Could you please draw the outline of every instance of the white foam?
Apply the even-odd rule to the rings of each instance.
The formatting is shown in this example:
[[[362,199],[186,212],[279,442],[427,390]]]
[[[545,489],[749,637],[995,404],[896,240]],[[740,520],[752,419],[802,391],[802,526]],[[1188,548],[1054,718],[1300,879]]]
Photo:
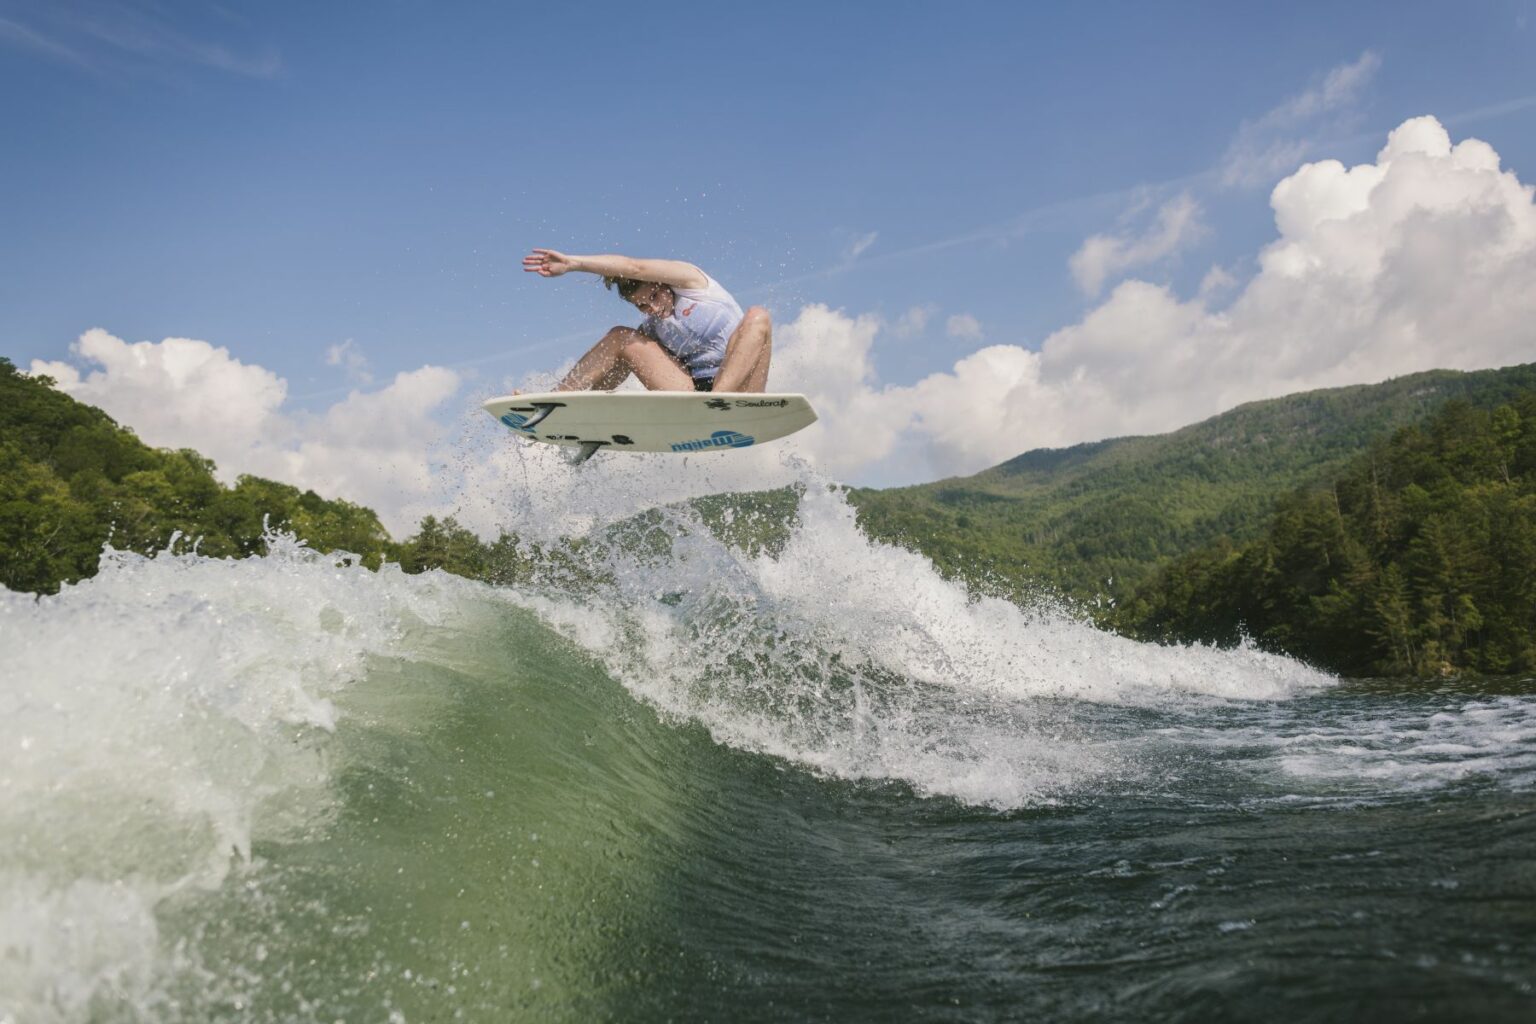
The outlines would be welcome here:
[[[552,623],[599,656],[630,690],[667,713],[700,721],[723,743],[776,755],[842,778],[902,780],[924,793],[942,794],[980,805],[1011,807],[1051,801],[1063,792],[1138,772],[1136,747],[1086,732],[1063,701],[1158,707],[1184,699],[1278,699],[1333,683],[1332,678],[1292,660],[1246,648],[1234,650],[1140,644],[1102,631],[1055,607],[1022,608],[996,599],[973,599],[964,587],[942,578],[923,556],[864,538],[841,493],[803,472],[798,524],[781,552],[752,557],[724,546],[683,513],[671,517],[674,544],[664,559],[615,553],[606,565],[615,582],[611,601],[540,599],[538,609]]]
[[[1467,698],[1430,717],[1402,714],[1347,718],[1329,727],[1287,736],[1283,731],[1262,738],[1274,746],[1281,768],[1288,774],[1312,784],[1327,784],[1330,789],[1429,790],[1481,778],[1502,780],[1506,785],[1536,785],[1536,701],[1518,696],[1489,699]]]
[[[1453,701],[1427,720],[1368,713],[1312,722],[1313,712],[1275,712],[1333,680],[1294,661],[1247,649],[1228,651],[1138,644],[1097,630],[1059,609],[973,599],[918,555],[864,539],[841,495],[787,461],[783,471],[805,489],[797,527],[777,554],[749,555],[720,543],[686,513],[668,513],[675,544],[664,556],[613,550],[599,565],[609,582],[574,593],[549,586],[502,592],[436,573],[412,578],[391,567],[375,574],[274,537],[270,556],[236,561],[108,554],[100,575],[44,600],[0,592],[0,1022],[84,1020],[100,993],[134,1006],[152,1005],[156,975],[177,957],[158,930],[156,909],[175,892],[220,885],[256,839],[323,822],[331,811],[335,729],[349,690],[375,656],[412,657],[425,631],[444,624],[474,635],[474,613],[514,600],[531,608],[606,664],[617,680],[666,714],[703,723],[720,743],[773,755],[840,779],[890,780],[980,806],[1014,808],[1157,786],[1167,751],[1255,744],[1269,768],[1337,790],[1357,778],[1464,778],[1470,771],[1532,771],[1536,710],[1521,700]],[[626,489],[605,490],[616,478],[567,476],[560,500],[584,508],[583,531],[673,498],[678,481],[665,474],[628,476]],[[1136,716],[1187,714],[1191,726],[1148,734]],[[1231,709],[1255,709],[1243,724],[1221,719]]]
[[[327,814],[331,805],[328,739],[338,714],[333,698],[362,674],[368,655],[395,653],[407,644],[414,624],[440,621],[453,613],[445,594],[459,590],[483,596],[486,588],[440,575],[409,578],[395,568],[376,574],[273,536],[270,556],[229,562],[185,555],[150,558],[108,551],[99,575],[40,600],[0,590],[0,1020],[39,1022],[83,1019],[94,994],[109,993],[133,1006],[164,956],[154,909],[178,890],[219,886],[233,862],[248,858],[254,831],[300,827]]]
[[[7,868],[0,877],[0,1023],[88,1020],[91,1004],[106,995],[128,1005],[145,1006],[152,998],[158,929],[151,910],[158,898],[155,887],[89,879],[66,882],[53,881]]]
[[[1510,789],[1536,786],[1536,700],[1528,696],[1476,697],[1468,695],[1452,697],[1438,711],[1425,712],[1419,702],[1342,693],[1322,707],[1314,703],[1262,707],[1236,720],[1205,719],[1156,731],[1170,747],[1201,751],[1212,760],[1250,765],[1255,782],[1272,792],[1257,798],[1355,804],[1405,794],[1437,791],[1461,783],[1491,782]]]

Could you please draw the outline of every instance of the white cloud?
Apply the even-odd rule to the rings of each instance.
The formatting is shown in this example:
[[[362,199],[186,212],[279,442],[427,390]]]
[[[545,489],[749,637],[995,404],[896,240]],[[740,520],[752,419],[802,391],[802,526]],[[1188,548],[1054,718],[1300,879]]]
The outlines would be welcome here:
[[[872,231],[853,239],[844,251],[844,261],[850,261],[856,259],[873,245],[879,236],[879,231]]]
[[[1368,49],[1356,61],[1333,68],[1310,88],[1286,100],[1257,119],[1244,122],[1221,160],[1220,173],[1222,184],[1230,186],[1253,186],[1266,185],[1291,169],[1312,152],[1319,133],[1341,132],[1350,123],[1360,96],[1380,68],[1381,57]]]
[[[1474,368],[1528,361],[1536,351],[1529,325],[1536,321],[1536,217],[1531,188],[1499,168],[1497,154],[1483,142],[1468,139],[1455,147],[1435,118],[1411,119],[1394,131],[1375,162],[1348,169],[1334,160],[1304,165],[1276,186],[1271,197],[1279,237],[1259,255],[1259,272],[1224,311],[1214,311],[1201,298],[1182,302],[1167,289],[1136,281],[1125,283],[1080,323],[1055,332],[1042,347],[1047,379],[1071,382],[1081,396],[1101,395],[1110,408],[1081,424],[1082,436],[1169,429],[1244,401],[1303,389],[1370,381],[1434,367]]]
[[[946,334],[949,338],[961,340],[980,340],[983,334],[981,324],[973,315],[966,313],[962,313],[949,316],[946,321]]]
[[[776,348],[770,384],[774,390],[799,391],[811,396],[820,419],[798,437],[795,448],[838,479],[887,457],[913,415],[886,400],[886,392],[877,388],[870,351],[881,322],[872,314],[852,318],[817,303],[803,308],[796,320],[776,330]]]
[[[910,306],[891,326],[891,331],[896,337],[903,338],[917,337],[925,331],[932,317],[938,312],[939,308],[935,303]]]
[[[844,372],[835,358],[800,385],[819,402],[817,388],[836,387],[839,408],[856,410],[861,458],[885,450],[881,464],[845,459],[841,471],[889,482],[972,472],[1032,448],[1064,445],[1111,436],[1171,430],[1247,401],[1309,389],[1372,381],[1437,367],[1472,369],[1526,362],[1536,356],[1536,191],[1499,166],[1499,156],[1485,143],[1471,138],[1453,146],[1440,122],[1423,116],[1396,128],[1374,162],[1348,169],[1334,160],[1305,164],[1275,187],[1271,199],[1279,236],[1258,255],[1258,271],[1224,308],[1210,305],[1213,293],[1237,287],[1224,271],[1209,276],[1202,294],[1185,301],[1166,287],[1132,279],[1122,283],[1081,321],[1051,333],[1037,353],[1015,345],[991,345],[911,387],[877,387],[867,356],[868,338],[857,370]],[[859,321],[823,310],[820,337],[835,351],[834,338],[851,338]]]
[[[374,508],[397,537],[410,529],[423,513],[436,510],[439,500],[436,444],[446,436],[447,428],[434,415],[459,389],[460,379],[452,370],[426,366],[398,374],[386,387],[367,393],[355,391],[318,416],[294,416],[291,443],[281,446],[262,444],[244,455],[251,472],[314,489],[327,496],[342,497]]]
[[[364,385],[371,385],[374,379],[370,370],[368,361],[353,338],[348,338],[342,343],[330,346],[326,353],[326,364],[332,366],[343,366],[348,382]]]
[[[1088,295],[1097,295],[1109,279],[1131,269],[1164,260],[1205,233],[1199,204],[1185,192],[1161,205],[1154,222],[1140,235],[1095,235],[1087,239],[1068,261],[1077,285]]]
[[[453,514],[487,534],[503,523],[523,526],[581,515],[616,517],[638,501],[782,482],[786,458],[801,457],[837,480],[893,484],[970,473],[1033,448],[1174,429],[1247,401],[1306,389],[1372,381],[1435,367],[1471,369],[1530,361],[1536,354],[1536,192],[1501,167],[1494,149],[1473,138],[1454,145],[1438,120],[1423,116],[1396,128],[1374,162],[1351,168],[1330,160],[1302,165],[1272,190],[1277,237],[1256,256],[1257,271],[1244,285],[1216,267],[1191,299],[1148,281],[1125,280],[1079,321],[1050,334],[1038,351],[1011,344],[988,345],[912,385],[882,385],[872,356],[883,333],[899,336],[906,325],[926,325],[937,307],[916,306],[888,328],[876,314],[854,316],[813,303],[776,329],[772,388],[809,394],[821,417],[815,426],[771,447],[689,462],[607,458],[574,473],[554,449],[511,443],[470,398],[450,403],[462,383],[450,370],[424,366],[375,391],[354,393],[317,416],[288,411],[284,380],[205,342],[185,339],[130,345],[98,329],[81,336],[74,363],[33,363],[32,370],[56,375],[63,390],[102,407],[154,445],[195,447],[217,460],[225,477],[251,471],[372,506],[398,536],[410,531],[422,514]]]
[[[159,343],[141,342],[130,345],[99,328],[85,332],[71,348],[79,363],[101,367],[83,375],[72,364],[33,362],[32,373],[46,373],[57,379],[61,390],[102,409],[135,430],[148,444],[165,447],[194,446],[210,457],[219,458],[212,446],[228,452],[243,450],[284,432],[277,413],[287,394],[287,383],[263,367],[242,363],[226,350],[195,339],[168,338]]]
[[[62,392],[103,409],[154,447],[192,447],[215,461],[225,482],[247,472],[375,507],[393,532],[414,524],[405,509],[426,499],[433,489],[429,449],[446,431],[433,414],[459,388],[458,374],[431,366],[398,375],[387,387],[368,393],[355,392],[319,415],[283,410],[288,384],[269,370],[236,360],[227,350],[199,340],[180,338],[130,344],[98,328],[85,333],[71,349],[78,363],[99,368],[83,373],[72,363],[34,361],[30,371],[55,377]]]
[[[1209,300],[1229,292],[1238,282],[1237,278],[1223,266],[1213,265],[1202,279],[1197,292],[1202,299]]]

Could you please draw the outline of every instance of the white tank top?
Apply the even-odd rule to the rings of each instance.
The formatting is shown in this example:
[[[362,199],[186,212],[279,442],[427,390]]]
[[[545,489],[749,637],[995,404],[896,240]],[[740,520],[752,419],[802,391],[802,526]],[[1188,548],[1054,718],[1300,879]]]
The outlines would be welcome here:
[[[727,342],[745,315],[738,303],[720,284],[706,274],[706,286],[702,289],[673,288],[676,298],[672,315],[665,318],[648,317],[639,327],[640,332],[655,339],[676,358],[694,379],[713,380],[718,373]]]

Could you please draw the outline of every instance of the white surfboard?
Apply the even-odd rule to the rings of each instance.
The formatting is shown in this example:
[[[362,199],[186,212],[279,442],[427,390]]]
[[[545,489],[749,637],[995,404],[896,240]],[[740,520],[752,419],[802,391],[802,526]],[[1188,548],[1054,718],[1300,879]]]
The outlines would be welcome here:
[[[737,449],[776,440],[812,424],[817,417],[808,400],[801,394],[571,391],[498,397],[485,402],[483,408],[515,433],[534,440],[581,449],[576,461],[583,461],[599,450],[689,454]]]

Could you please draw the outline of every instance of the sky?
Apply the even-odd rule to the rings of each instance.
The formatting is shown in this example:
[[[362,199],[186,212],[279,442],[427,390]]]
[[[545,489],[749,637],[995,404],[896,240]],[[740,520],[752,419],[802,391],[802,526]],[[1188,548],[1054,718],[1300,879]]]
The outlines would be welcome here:
[[[506,454],[464,470],[488,435],[470,426],[484,397],[548,382],[608,327],[638,317],[588,275],[543,280],[519,270],[532,246],[690,260],[775,319],[773,390],[804,390],[823,416],[818,425],[782,445],[833,479],[879,487],[972,473],[1028,449],[1175,429],[1250,400],[1440,367],[1504,366],[1536,358],[1536,0],[1476,3],[1109,4],[925,3],[635,4],[81,2],[0,2],[0,354],[114,415],[152,444],[204,450],[227,478],[250,471],[373,505],[397,533],[425,511],[459,507],[464,487],[496,487]]]

